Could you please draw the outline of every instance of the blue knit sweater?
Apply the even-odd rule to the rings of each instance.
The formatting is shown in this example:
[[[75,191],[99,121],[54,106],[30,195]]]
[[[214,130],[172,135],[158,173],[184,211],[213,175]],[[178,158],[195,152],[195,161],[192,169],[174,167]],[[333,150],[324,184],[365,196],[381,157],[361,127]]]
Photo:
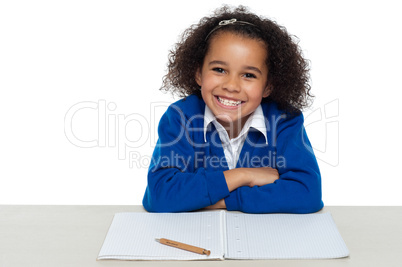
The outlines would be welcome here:
[[[303,114],[291,115],[278,109],[276,103],[261,103],[266,122],[268,145],[263,134],[251,127],[237,162],[237,167],[264,167],[269,166],[278,170],[280,178],[271,184],[251,187],[246,186],[240,187],[229,193],[223,172],[228,169],[220,139],[213,124],[208,129],[205,143],[204,134],[204,118],[205,102],[194,94],[182,100],[178,101],[170,106],[160,120],[158,131],[159,138],[154,151],[148,173],[148,183],[143,200],[144,208],[151,212],[177,212],[197,210],[211,205],[224,198],[228,210],[235,210],[251,213],[311,213],[319,210],[324,206],[321,197],[321,178],[318,165],[303,125]]]

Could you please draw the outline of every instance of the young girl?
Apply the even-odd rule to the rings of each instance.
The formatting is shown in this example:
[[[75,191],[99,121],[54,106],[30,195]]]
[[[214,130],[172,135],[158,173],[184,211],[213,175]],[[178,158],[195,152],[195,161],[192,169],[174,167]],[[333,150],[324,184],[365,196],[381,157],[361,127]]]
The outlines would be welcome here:
[[[323,206],[321,198],[321,179],[318,165],[304,128],[301,109],[307,106],[310,95],[308,65],[301,55],[301,51],[283,27],[267,19],[258,17],[241,6],[233,10],[225,6],[215,12],[214,16],[204,18],[184,32],[183,39],[170,54],[169,70],[164,79],[163,89],[178,93],[185,98],[170,106],[160,120],[158,133],[159,137],[148,172],[148,183],[143,201],[145,209],[152,212],[176,212],[197,210],[202,208],[236,210],[251,213],[308,213],[320,210]]]

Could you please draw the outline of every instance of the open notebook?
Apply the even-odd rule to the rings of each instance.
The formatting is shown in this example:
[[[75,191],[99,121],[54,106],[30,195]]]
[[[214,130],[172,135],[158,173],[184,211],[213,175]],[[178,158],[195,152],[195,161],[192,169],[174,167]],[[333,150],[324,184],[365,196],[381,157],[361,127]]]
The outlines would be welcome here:
[[[241,259],[322,259],[348,257],[349,252],[332,218],[330,213],[297,215],[293,214],[250,214],[222,211],[213,211],[211,212],[170,213],[119,213],[115,215],[98,256],[98,260],[107,259],[132,260],[186,260]],[[206,256],[163,245],[155,241],[156,238],[165,238],[210,250],[211,254]]]

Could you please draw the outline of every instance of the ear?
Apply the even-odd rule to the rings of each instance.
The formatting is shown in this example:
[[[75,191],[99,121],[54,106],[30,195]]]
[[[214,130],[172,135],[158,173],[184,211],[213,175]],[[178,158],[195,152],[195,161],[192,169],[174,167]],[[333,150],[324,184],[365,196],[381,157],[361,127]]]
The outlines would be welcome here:
[[[264,90],[263,94],[263,98],[265,98],[269,96],[271,94],[272,90],[271,85],[269,84],[267,84],[266,88]]]
[[[202,82],[201,75],[201,70],[198,68],[195,74],[195,80],[197,84],[201,87]]]

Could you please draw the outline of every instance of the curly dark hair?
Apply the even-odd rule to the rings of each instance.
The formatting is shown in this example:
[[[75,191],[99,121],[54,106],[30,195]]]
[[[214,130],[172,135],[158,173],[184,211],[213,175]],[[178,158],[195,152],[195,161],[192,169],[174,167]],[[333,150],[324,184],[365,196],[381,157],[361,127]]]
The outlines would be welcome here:
[[[188,28],[182,35],[181,39],[169,53],[168,72],[164,77],[161,90],[169,91],[183,97],[193,94],[201,96],[200,86],[195,82],[195,75],[198,69],[202,68],[204,58],[208,51],[211,39],[218,34],[224,32],[231,32],[249,38],[263,41],[267,45],[268,51],[267,66],[269,71],[268,76],[268,85],[271,91],[270,95],[261,101],[273,101],[277,103],[278,107],[289,112],[298,112],[309,106],[313,97],[310,93],[311,87],[309,83],[309,62],[303,58],[302,52],[298,45],[294,36],[289,35],[286,29],[270,19],[260,17],[248,11],[247,7],[241,6],[234,8],[225,5],[216,10],[212,16],[202,18],[199,23]],[[216,28],[220,21],[233,19],[250,23],[254,25],[235,23]]]

